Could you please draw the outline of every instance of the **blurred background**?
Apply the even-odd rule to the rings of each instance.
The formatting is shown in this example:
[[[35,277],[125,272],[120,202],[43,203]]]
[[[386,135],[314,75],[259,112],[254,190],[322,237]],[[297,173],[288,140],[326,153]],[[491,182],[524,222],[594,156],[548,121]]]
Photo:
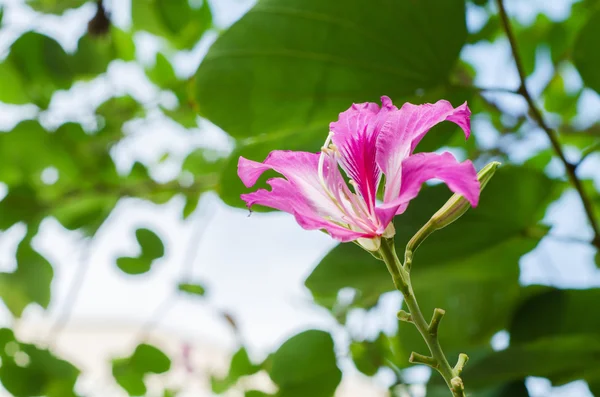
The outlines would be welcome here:
[[[451,122],[436,126],[419,146],[419,151],[450,151],[459,159],[471,158],[478,168],[495,159],[504,164],[486,189],[479,207],[425,242],[415,257],[413,276],[416,294],[425,312],[441,306],[447,313],[441,326],[441,341],[452,362],[463,351],[471,357],[463,375],[470,397],[600,396],[600,51],[600,2],[593,0],[504,0],[371,0],[195,0],[0,0],[0,396],[78,396],[411,397],[449,395],[439,375],[407,363],[411,351],[427,352],[415,329],[395,320],[402,303],[383,264],[351,244],[338,245],[324,233],[303,231],[289,214],[256,210],[251,217],[238,195],[247,191],[235,175],[239,155],[261,162],[272,149],[318,151],[327,136],[328,124],[354,102],[375,101],[388,94],[396,105],[450,100],[455,107],[467,100],[472,112],[472,138],[467,141]],[[432,182],[396,221],[398,251],[450,195],[446,187]]]

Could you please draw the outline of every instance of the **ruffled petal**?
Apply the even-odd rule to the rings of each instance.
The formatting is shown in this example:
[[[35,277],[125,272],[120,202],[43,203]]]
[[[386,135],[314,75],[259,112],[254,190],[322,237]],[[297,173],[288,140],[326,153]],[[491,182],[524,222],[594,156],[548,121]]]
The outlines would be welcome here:
[[[267,157],[263,163],[260,163],[240,157],[238,164],[238,174],[243,183],[249,188],[254,185],[262,173],[269,169],[271,169],[283,175],[297,191],[300,194],[323,216],[329,216],[337,218],[341,216],[340,212],[323,187],[318,175],[318,166],[320,155],[319,153],[314,153],[295,151],[281,151],[277,150],[271,152]],[[332,171],[339,173],[337,169]]]
[[[251,193],[241,195],[241,198],[246,204],[249,209],[256,204],[272,208],[292,214],[296,211],[306,212],[307,211],[314,212],[297,188],[288,181],[282,178],[271,178],[266,182],[271,186],[271,190],[261,189]]]
[[[452,121],[462,128],[467,139],[470,134],[470,111],[466,102],[455,109],[448,101],[441,100],[433,104],[413,105],[406,102],[401,109],[391,112],[388,116],[377,139],[377,150],[376,161],[386,177],[386,183],[384,197],[384,202],[388,202],[396,199],[400,193],[401,188],[402,163],[414,150],[416,146],[433,126],[445,120]]]
[[[336,224],[319,217],[315,217],[297,212],[294,215],[296,220],[301,227],[307,230],[315,230],[319,229],[327,231],[333,238],[341,242],[347,242],[356,240],[360,238],[367,238],[374,237],[374,233],[369,233],[351,230],[345,227]]]
[[[384,123],[389,112],[397,109],[388,97],[383,96],[381,109],[376,103],[369,103],[353,104],[351,108],[340,114],[338,121],[330,123],[330,129],[333,133],[332,140],[339,151],[341,156],[341,165],[351,179],[355,182],[357,193],[361,194],[367,205],[368,210],[372,211],[375,204],[376,191],[382,173],[376,163],[376,141],[380,130]]]
[[[314,230],[321,229],[327,231],[333,238],[342,242],[352,241],[364,237],[369,237],[370,235],[366,233],[353,231],[323,218],[314,210],[310,204],[298,189],[288,181],[282,178],[272,178],[266,182],[271,186],[271,190],[261,189],[251,193],[241,195],[242,200],[244,200],[249,208],[256,204],[277,209],[292,214],[301,227],[307,230]]]
[[[468,200],[473,207],[477,206],[480,194],[480,184],[477,178],[477,173],[471,161],[467,160],[461,163],[456,160],[452,154],[447,152],[442,154],[430,153],[419,153],[408,157],[402,164],[402,187],[398,198],[381,206],[378,210],[388,216],[390,211],[394,210],[396,215],[403,213],[406,209],[410,200],[417,196],[423,183],[434,178],[442,180],[452,192],[462,195]]]

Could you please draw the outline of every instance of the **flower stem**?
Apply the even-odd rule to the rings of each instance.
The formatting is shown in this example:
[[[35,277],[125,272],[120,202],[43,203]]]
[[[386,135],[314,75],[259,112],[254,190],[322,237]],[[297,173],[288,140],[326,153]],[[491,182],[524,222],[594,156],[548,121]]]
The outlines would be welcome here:
[[[379,252],[392,276],[396,288],[403,294],[405,303],[410,313],[402,312],[399,318],[404,321],[413,323],[421,334],[430,350],[431,358],[414,352],[410,356],[409,362],[427,365],[435,369],[442,375],[454,397],[465,397],[464,386],[460,374],[468,357],[463,354],[459,363],[455,368],[451,367],[442,349],[438,339],[438,326],[445,312],[441,309],[435,309],[431,323],[426,321],[420,309],[412,287],[409,273],[398,259],[392,239],[383,239]]]

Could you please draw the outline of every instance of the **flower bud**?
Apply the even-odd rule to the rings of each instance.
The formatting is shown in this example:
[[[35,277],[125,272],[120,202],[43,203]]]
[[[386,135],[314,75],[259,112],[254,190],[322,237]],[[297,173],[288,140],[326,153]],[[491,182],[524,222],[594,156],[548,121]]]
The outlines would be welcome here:
[[[458,219],[469,209],[471,205],[462,195],[454,194],[432,217],[429,223],[433,226],[433,230],[438,230],[444,228]],[[477,177],[480,184],[480,191],[482,191],[493,176],[500,163],[495,161],[488,164],[478,172]]]

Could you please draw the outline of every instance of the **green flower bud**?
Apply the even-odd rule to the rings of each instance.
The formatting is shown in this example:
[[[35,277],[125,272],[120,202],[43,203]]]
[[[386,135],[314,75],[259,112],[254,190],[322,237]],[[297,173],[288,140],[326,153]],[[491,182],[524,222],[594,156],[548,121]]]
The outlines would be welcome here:
[[[429,223],[433,226],[433,230],[438,230],[444,228],[458,219],[471,207],[470,203],[462,196],[458,194],[454,194],[432,217]],[[482,191],[493,176],[500,163],[495,161],[488,164],[478,172],[477,177],[480,183],[480,191]]]

